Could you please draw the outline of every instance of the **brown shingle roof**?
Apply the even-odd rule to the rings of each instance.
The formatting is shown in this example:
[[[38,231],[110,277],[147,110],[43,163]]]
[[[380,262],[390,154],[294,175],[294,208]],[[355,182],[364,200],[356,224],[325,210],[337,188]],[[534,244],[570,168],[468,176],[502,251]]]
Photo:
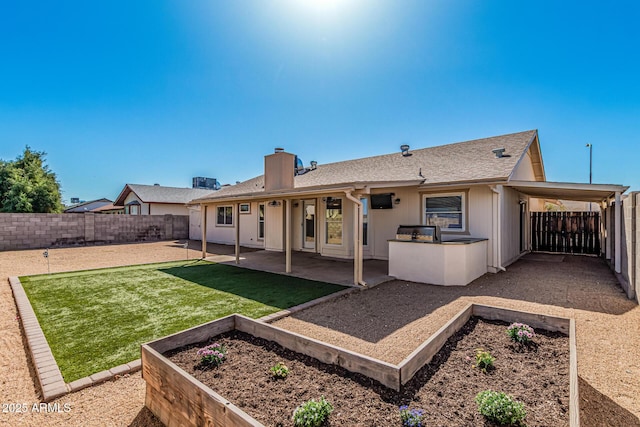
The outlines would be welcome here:
[[[410,150],[411,156],[404,157],[400,152],[321,165],[315,169],[294,178],[294,190],[302,190],[321,186],[362,185],[369,183],[385,183],[390,184],[414,181],[418,184],[443,184],[459,182],[488,181],[507,181],[536,136],[538,131],[533,130],[523,132],[415,150]],[[264,176],[259,176],[238,184],[223,188],[215,193],[198,200],[211,200],[244,195],[248,196],[263,192]],[[492,150],[505,147],[505,154],[510,157],[497,158]]]
[[[115,206],[123,206],[125,199],[130,192],[134,192],[140,200],[146,203],[162,203],[185,204],[193,199],[206,196],[214,192],[214,190],[206,189],[183,188],[175,187],[169,187],[154,185],[126,184],[124,188],[114,203]]]

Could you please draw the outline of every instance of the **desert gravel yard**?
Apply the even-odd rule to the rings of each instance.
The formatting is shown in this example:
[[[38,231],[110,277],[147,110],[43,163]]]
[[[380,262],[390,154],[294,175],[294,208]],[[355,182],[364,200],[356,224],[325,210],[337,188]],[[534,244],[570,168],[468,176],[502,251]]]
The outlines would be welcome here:
[[[278,321],[275,325],[394,362],[400,360],[468,303],[475,302],[576,318],[582,426],[639,426],[640,404],[640,360],[637,356],[640,342],[640,309],[634,302],[627,300],[606,265],[596,258],[564,256],[531,255],[513,265],[504,273],[484,276],[465,288],[448,288],[394,281],[323,304]],[[57,400],[61,412],[34,411],[33,405],[39,398],[7,277],[46,273],[46,263],[40,250],[28,251],[0,252],[0,361],[1,372],[0,379],[0,425],[67,426],[156,426],[161,424],[144,408],[144,383],[139,373],[71,394]],[[140,244],[59,249],[50,251],[51,271],[55,272],[185,259],[185,250],[174,241]],[[194,248],[189,255],[192,259],[201,256]],[[223,247],[214,247],[213,252],[229,250]],[[25,413],[15,413],[19,406]]]

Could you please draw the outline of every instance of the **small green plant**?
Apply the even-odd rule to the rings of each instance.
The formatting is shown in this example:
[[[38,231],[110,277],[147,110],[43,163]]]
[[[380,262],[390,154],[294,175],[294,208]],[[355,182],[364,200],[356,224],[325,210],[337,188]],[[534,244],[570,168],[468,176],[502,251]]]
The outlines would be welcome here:
[[[294,425],[304,427],[319,427],[325,422],[330,414],[333,410],[333,406],[322,396],[319,401],[312,399],[297,407],[293,416]]]
[[[274,378],[279,379],[283,379],[287,377],[289,373],[289,369],[287,366],[280,362],[278,362],[275,366],[271,367],[270,370],[271,371]]]
[[[422,422],[424,411],[420,409],[409,409],[409,407],[405,405],[400,407],[400,415],[402,422],[402,427],[423,427]]]
[[[490,390],[485,390],[476,395],[475,400],[478,405],[479,412],[488,419],[502,425],[520,425],[526,416],[526,411],[523,403],[515,400],[509,395],[502,392],[498,392]]]
[[[226,357],[227,351],[223,344],[218,343],[214,343],[198,350],[197,355],[201,357],[201,364],[204,365],[218,366],[223,363]]]
[[[535,338],[535,333],[533,328],[526,324],[516,322],[511,324],[507,329],[507,333],[512,340],[519,343],[523,344],[527,344],[533,341],[534,336]]]
[[[494,367],[494,363],[495,359],[488,351],[484,351],[484,349],[476,349],[475,360],[475,366],[482,370],[485,374],[486,372]]]

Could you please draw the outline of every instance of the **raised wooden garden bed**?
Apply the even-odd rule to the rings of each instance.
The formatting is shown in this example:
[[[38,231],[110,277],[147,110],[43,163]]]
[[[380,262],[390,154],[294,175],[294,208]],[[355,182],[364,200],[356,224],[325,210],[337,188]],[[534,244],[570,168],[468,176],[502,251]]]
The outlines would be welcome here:
[[[397,366],[327,344],[260,322],[238,315],[234,315],[143,345],[142,350],[143,376],[147,383],[146,406],[167,426],[182,425],[257,426],[262,425],[239,408],[194,378],[162,354],[182,347],[202,342],[221,334],[233,331],[240,331],[255,337],[275,342],[285,348],[314,358],[324,363],[339,366],[347,370],[374,379],[392,390],[400,390],[424,365],[428,363],[452,335],[462,328],[472,316],[509,322],[517,321],[527,323],[535,328],[561,332],[570,336],[570,356],[569,379],[570,387],[569,410],[570,426],[579,426],[575,348],[575,328],[573,320],[478,305],[469,305]]]

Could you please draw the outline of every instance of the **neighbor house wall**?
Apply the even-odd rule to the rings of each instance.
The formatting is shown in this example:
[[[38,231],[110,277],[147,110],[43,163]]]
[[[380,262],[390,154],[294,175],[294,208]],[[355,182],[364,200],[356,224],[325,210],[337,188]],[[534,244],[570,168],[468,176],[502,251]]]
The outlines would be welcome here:
[[[140,200],[134,192],[130,192],[124,200],[124,206],[133,201],[138,201],[140,204],[140,215],[189,215],[189,209],[185,204],[167,203],[147,203]]]
[[[189,235],[189,216],[162,215],[144,216],[122,215],[107,215],[91,213],[61,214],[40,214],[8,213],[0,215],[0,250],[10,250],[31,249],[103,243],[120,243],[177,239],[186,239]]]
[[[136,201],[140,203],[140,215],[149,215],[149,205],[140,200],[134,192],[130,192],[127,196],[123,202],[124,206],[127,206],[127,204],[133,201]]]
[[[182,204],[175,204],[153,203],[147,204],[147,212],[152,215],[164,215],[168,214],[175,215],[188,215],[189,210],[186,205]]]

